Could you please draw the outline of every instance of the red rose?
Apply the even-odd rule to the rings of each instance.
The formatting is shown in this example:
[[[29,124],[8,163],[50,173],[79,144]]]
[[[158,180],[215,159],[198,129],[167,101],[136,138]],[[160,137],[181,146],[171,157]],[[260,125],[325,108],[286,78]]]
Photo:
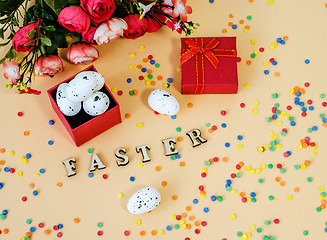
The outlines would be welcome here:
[[[14,49],[18,52],[24,52],[28,51],[32,48],[34,47],[34,43],[28,46],[23,46],[27,43],[31,42],[33,40],[28,37],[28,33],[33,29],[35,29],[39,26],[39,22],[34,22],[36,23],[32,23],[23,27],[16,32],[12,40],[12,45]]]
[[[74,44],[70,46],[68,50],[66,55],[68,60],[72,63],[77,64],[88,64],[93,62],[98,59],[99,55],[98,50],[93,46],[89,44],[85,43],[77,43],[79,44]]]
[[[115,4],[114,0],[81,0],[80,3],[81,3],[81,7],[89,14],[92,20],[95,24],[98,24],[109,19],[113,13],[115,9]]]
[[[58,56],[54,55],[48,55],[50,56],[45,56],[41,58],[40,57],[36,63],[35,62],[34,71],[36,76],[52,76],[63,71],[64,69],[64,63],[62,59]]]
[[[84,32],[82,32],[82,37],[84,40],[85,41],[91,44],[93,44],[97,45],[97,43],[94,39],[94,36],[97,29],[96,27],[90,26],[88,30]]]
[[[164,15],[160,14],[156,14],[155,16],[150,15],[147,20],[148,21],[148,25],[147,32],[150,33],[158,31],[163,25],[163,24],[158,22],[156,19],[157,19],[162,22],[165,23],[166,21],[166,17]]]
[[[134,39],[138,38],[142,36],[146,33],[148,27],[148,23],[145,19],[145,18],[140,19],[140,15],[136,15],[130,15],[124,18],[124,19],[128,26],[128,29],[124,31],[124,38],[130,39]]]
[[[59,24],[71,31],[75,31],[80,33],[85,31],[89,29],[90,25],[90,18],[80,7],[76,7],[72,6],[71,7],[67,7],[62,10],[59,15],[57,20]]]

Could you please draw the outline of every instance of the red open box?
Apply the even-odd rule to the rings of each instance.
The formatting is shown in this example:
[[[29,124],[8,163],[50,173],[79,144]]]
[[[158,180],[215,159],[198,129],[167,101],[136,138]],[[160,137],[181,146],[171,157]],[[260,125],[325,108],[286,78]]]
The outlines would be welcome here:
[[[106,93],[110,100],[110,105],[107,111],[99,116],[93,117],[85,113],[83,109],[76,115],[71,117],[65,115],[60,111],[58,106],[56,102],[56,93],[58,86],[62,83],[68,82],[74,78],[77,74],[71,77],[51,88],[47,92],[52,106],[55,111],[65,127],[71,136],[77,147],[81,145],[112,127],[122,122],[121,117],[119,105],[118,103],[108,88],[105,83],[104,86],[100,91]],[[97,71],[93,65],[83,70],[84,71]]]

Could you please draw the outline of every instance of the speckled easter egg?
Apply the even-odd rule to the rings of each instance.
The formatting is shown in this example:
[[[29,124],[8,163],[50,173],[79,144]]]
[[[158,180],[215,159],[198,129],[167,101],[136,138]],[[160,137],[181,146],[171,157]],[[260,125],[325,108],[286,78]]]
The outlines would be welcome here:
[[[64,115],[69,116],[73,116],[80,112],[82,106],[81,102],[77,103],[70,101],[66,96],[66,90],[68,86],[68,84],[66,83],[61,83],[57,89],[56,98],[57,104],[60,110]]]
[[[66,91],[66,95],[69,100],[73,102],[80,102],[84,101],[90,97],[95,90],[97,85],[97,83],[95,78],[93,74],[89,72],[82,72],[78,74],[77,74],[74,79],[69,82]]]
[[[136,214],[140,214],[145,213],[151,211],[157,207],[160,204],[161,198],[159,191],[156,188],[152,187],[145,187],[133,194],[131,198],[129,200],[127,204],[127,208],[130,213]]]
[[[158,113],[171,116],[171,115],[175,115],[179,112],[180,108],[180,106],[178,102],[175,97],[168,92],[164,90],[160,89],[156,89],[151,92],[148,98],[148,103],[151,108]]]
[[[109,98],[105,93],[101,92],[98,91],[98,92],[93,93],[90,97],[83,102],[83,108],[87,114],[91,115],[92,116],[97,116],[102,114],[109,108],[110,102]]]

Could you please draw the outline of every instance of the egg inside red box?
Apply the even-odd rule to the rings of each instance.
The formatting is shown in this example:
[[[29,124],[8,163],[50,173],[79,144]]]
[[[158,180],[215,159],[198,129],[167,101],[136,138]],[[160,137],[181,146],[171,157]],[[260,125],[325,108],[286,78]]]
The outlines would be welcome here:
[[[88,114],[82,109],[79,113],[74,116],[65,116],[60,110],[57,104],[56,97],[57,90],[60,84],[67,83],[73,79],[79,73],[77,73],[71,77],[51,88],[47,91],[52,106],[58,116],[70,135],[77,146],[81,145],[95,137],[114,126],[122,122],[121,117],[119,104],[118,103],[105,83],[103,87],[98,91],[105,93],[109,97],[110,103],[109,108],[103,114],[96,116],[92,116]],[[93,65],[80,72],[87,71],[97,71]]]

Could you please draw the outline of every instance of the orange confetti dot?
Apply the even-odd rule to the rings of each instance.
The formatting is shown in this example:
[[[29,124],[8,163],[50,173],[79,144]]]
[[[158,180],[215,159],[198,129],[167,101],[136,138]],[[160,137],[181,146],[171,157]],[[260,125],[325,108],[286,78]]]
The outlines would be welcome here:
[[[147,72],[148,74],[152,74],[153,70],[152,69],[148,69]]]
[[[134,95],[138,95],[139,91],[137,90],[133,90],[134,94]]]
[[[0,165],[4,165],[5,164],[5,160],[0,160]]]
[[[205,195],[206,193],[207,192],[203,190],[201,191],[200,192],[201,195]]]
[[[193,223],[197,226],[200,226],[201,222],[200,224],[200,221],[195,221],[195,223]]]
[[[2,147],[0,150],[0,153],[4,153],[5,151],[4,147],[3,149]]]
[[[310,166],[311,165],[311,161],[309,160],[307,160],[303,163],[307,166]]]
[[[276,182],[280,182],[281,180],[281,178],[280,177],[276,177],[275,180]]]
[[[275,72],[274,75],[275,77],[279,77],[280,75],[280,73],[279,72]]]
[[[153,236],[157,234],[157,231],[156,230],[152,230],[151,233]]]
[[[51,230],[50,229],[46,229],[44,232],[45,235],[49,235],[51,232]]]
[[[287,41],[289,39],[288,36],[284,36],[283,39],[283,40]]]
[[[299,91],[300,90],[299,86],[295,86],[294,88],[295,92]]]
[[[158,76],[157,77],[158,80],[162,80],[164,78],[160,75]]]
[[[127,119],[131,117],[132,116],[128,113],[126,113],[125,115],[125,119],[126,117]]]
[[[183,136],[182,138],[181,136],[177,138],[178,143],[179,142],[183,141]]]
[[[155,171],[161,171],[161,166],[156,166],[155,169]]]
[[[253,3],[255,1],[253,0],[247,0],[251,3]]]
[[[306,140],[302,139],[300,141],[301,144],[305,143],[305,141]]]
[[[186,213],[182,213],[181,216],[181,218],[186,218],[187,216],[187,214]]]
[[[186,163],[184,162],[180,162],[179,166],[180,164],[180,167],[185,167]]]
[[[213,133],[215,131],[211,128],[209,129],[208,130],[209,133]]]
[[[250,27],[251,26],[246,25],[245,28],[246,29],[248,29],[249,31]]]
[[[79,223],[80,221],[80,219],[78,218],[74,218],[73,222],[74,220],[74,223]]]
[[[153,86],[157,83],[154,81],[152,81],[150,82],[151,86]]]
[[[192,207],[191,206],[187,206],[186,209],[187,211],[191,211],[192,209]]]
[[[229,158],[227,157],[223,157],[222,160],[224,162],[228,162],[229,160]]]
[[[139,69],[143,68],[142,67],[142,65],[137,65],[136,67]]]
[[[195,219],[195,217],[193,216],[189,216],[189,220],[192,221],[196,220]]]
[[[235,16],[233,14],[229,14],[229,18],[233,18]]]
[[[29,186],[29,188],[34,188],[35,186],[35,184],[34,183],[30,183]]]
[[[227,31],[227,29],[222,29],[222,33],[226,33]]]
[[[239,22],[240,24],[244,24],[244,20],[240,20]]]
[[[323,123],[323,127],[327,127],[327,123]]]
[[[188,103],[187,106],[188,108],[192,108],[193,106],[193,104],[192,103]]]
[[[209,159],[209,162],[212,164],[214,162],[213,159]]]
[[[325,204],[321,204],[320,207],[321,209],[325,209],[326,207],[326,205]]]
[[[26,232],[25,235],[25,237],[29,237],[30,239],[31,235],[31,232]]]
[[[307,148],[309,146],[307,145],[309,144],[305,143],[301,145],[304,147],[302,148]]]
[[[4,230],[3,228],[3,233],[6,234],[10,233],[9,232],[9,229],[5,228]]]
[[[286,182],[285,181],[281,181],[280,184],[281,186],[285,186],[286,184]]]
[[[300,188],[299,187],[295,187],[294,190],[294,192],[298,193],[299,191],[300,193]]]
[[[228,26],[232,27],[230,26],[233,26],[233,22],[229,22],[228,25]]]
[[[177,195],[173,195],[172,197],[172,201],[173,199],[174,201],[178,199]]]
[[[244,166],[244,162],[239,162],[239,166],[243,167]]]
[[[143,62],[146,63],[150,60],[147,58],[143,58]]]
[[[167,186],[167,181],[162,181],[161,184],[163,187]]]
[[[146,232],[145,231],[141,231],[140,234],[141,236],[145,236],[146,234]]]
[[[24,136],[27,136],[31,133],[29,131],[24,131]]]
[[[327,203],[327,199],[326,201],[325,199],[321,201],[321,203],[326,205]]]
[[[190,224],[186,224],[186,228],[189,229],[191,229],[192,226]]]
[[[243,192],[241,192],[239,193],[240,197],[244,197],[245,195],[245,193]]]
[[[60,182],[59,181],[56,185],[59,187],[62,187],[64,185]]]
[[[247,65],[251,65],[252,64],[251,60],[247,60],[246,63]]]

